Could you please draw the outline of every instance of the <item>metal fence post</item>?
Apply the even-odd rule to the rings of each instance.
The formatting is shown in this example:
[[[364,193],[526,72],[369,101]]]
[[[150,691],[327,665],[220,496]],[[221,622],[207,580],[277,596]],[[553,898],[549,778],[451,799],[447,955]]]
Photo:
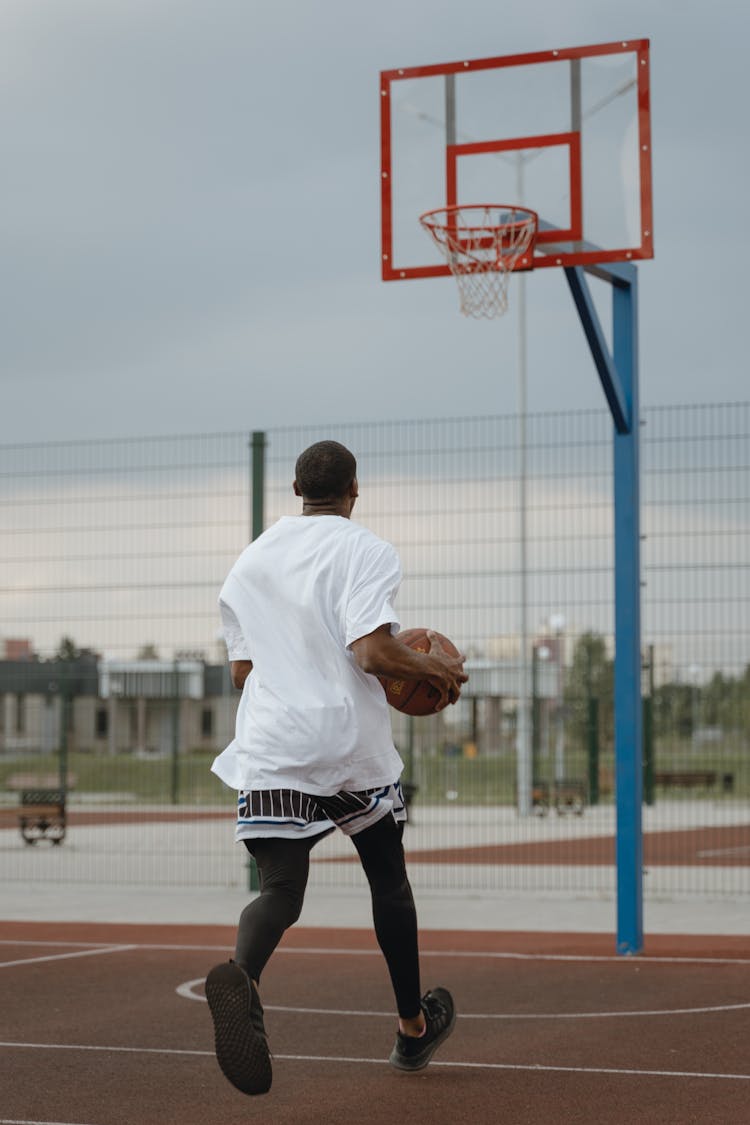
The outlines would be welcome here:
[[[250,439],[251,461],[251,540],[258,538],[264,530],[265,472],[265,453],[267,441],[265,431],[253,431]],[[260,883],[257,865],[253,856],[249,855],[247,867],[248,873],[248,890],[257,892],[260,888]]]
[[[173,666],[172,728],[170,774],[170,799],[173,806],[179,803],[179,747],[180,725],[180,695],[179,672],[179,662],[175,658]]]
[[[655,802],[654,751],[653,734],[653,700],[650,696],[643,699],[643,745],[644,749],[643,778],[644,801],[646,805],[653,806]]]
[[[62,663],[60,670],[61,687],[60,692],[60,733],[58,766],[59,784],[61,789],[67,790],[68,782],[69,736],[72,707],[73,688],[70,664]]]
[[[253,431],[250,443],[251,453],[251,487],[252,497],[251,520],[251,540],[255,540],[264,530],[265,469],[266,431]]]
[[[590,695],[587,699],[587,748],[589,805],[594,806],[599,804],[599,700],[595,697]]]

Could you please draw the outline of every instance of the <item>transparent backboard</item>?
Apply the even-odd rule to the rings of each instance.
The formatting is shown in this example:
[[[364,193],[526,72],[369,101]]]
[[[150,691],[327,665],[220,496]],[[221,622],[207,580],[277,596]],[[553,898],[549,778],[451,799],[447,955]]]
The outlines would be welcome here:
[[[382,271],[384,280],[447,275],[450,270],[420,226],[419,214],[444,206],[475,204],[521,205],[539,213],[539,230],[533,260],[534,268],[642,259],[653,257],[649,72],[649,40],[638,40],[388,71],[381,73],[381,135]]]

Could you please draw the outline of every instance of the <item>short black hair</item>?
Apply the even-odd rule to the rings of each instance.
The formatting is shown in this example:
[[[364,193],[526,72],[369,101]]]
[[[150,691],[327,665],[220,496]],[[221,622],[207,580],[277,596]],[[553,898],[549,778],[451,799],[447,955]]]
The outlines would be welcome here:
[[[356,477],[357,469],[356,459],[346,447],[336,441],[326,440],[313,444],[300,454],[295,464],[295,477],[298,489],[303,497],[313,500],[337,499],[343,497]]]

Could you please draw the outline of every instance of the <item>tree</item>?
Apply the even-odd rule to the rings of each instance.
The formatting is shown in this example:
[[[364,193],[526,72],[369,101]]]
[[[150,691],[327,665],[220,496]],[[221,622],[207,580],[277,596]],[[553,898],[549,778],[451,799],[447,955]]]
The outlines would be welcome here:
[[[54,659],[62,661],[73,661],[78,659],[81,655],[81,651],[72,638],[66,635],[62,637],[55,655]]]
[[[576,641],[570,665],[566,670],[564,690],[564,702],[568,716],[567,726],[573,739],[582,747],[587,745],[590,699],[598,700],[598,719],[600,743],[602,747],[613,744],[613,715],[614,663],[608,656],[605,637],[591,632],[583,633]]]
[[[659,685],[654,691],[654,729],[656,737],[669,737],[688,738],[692,734],[693,724],[693,694],[696,689],[692,685],[678,682],[670,682]]]

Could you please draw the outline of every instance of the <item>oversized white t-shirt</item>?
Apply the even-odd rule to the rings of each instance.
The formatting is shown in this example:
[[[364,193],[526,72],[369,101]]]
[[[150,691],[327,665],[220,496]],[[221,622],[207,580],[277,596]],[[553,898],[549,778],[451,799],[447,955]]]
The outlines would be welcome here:
[[[229,786],[236,789],[296,788],[312,794],[330,795],[341,790],[356,791],[390,784],[399,777],[404,765],[393,743],[387,699],[378,679],[361,671],[348,645],[387,623],[395,633],[400,625],[393,604],[401,579],[400,561],[393,547],[356,522],[334,515],[283,517],[244,550],[225,581],[219,601],[229,660],[251,660],[254,668],[245,683],[237,712],[235,738],[215,760],[211,769]]]

